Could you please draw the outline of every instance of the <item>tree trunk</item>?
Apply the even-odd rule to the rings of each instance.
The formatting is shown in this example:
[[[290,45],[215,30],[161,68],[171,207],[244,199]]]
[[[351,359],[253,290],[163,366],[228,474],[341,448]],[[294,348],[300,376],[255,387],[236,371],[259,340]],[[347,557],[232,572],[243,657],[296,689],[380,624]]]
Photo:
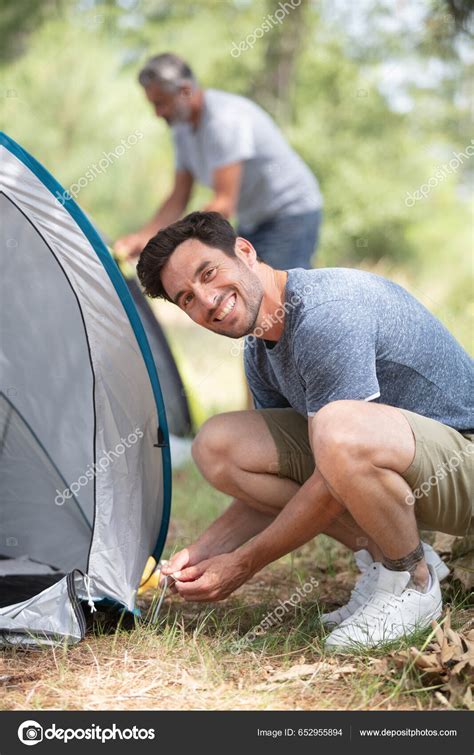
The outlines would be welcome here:
[[[263,60],[263,68],[254,84],[251,95],[283,125],[288,124],[292,119],[292,93],[296,63],[304,42],[306,27],[307,10],[311,0],[301,0],[297,6],[297,0],[286,2],[282,0],[267,0],[267,14],[264,19],[271,27],[262,41],[267,42]]]

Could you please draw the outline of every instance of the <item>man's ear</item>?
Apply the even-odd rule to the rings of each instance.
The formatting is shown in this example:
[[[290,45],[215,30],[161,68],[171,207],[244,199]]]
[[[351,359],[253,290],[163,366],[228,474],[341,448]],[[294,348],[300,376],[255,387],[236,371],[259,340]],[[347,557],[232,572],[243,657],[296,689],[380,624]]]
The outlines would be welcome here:
[[[254,268],[257,263],[257,254],[255,249],[251,243],[242,237],[237,237],[235,247],[235,253],[237,257],[241,260],[250,268]]]

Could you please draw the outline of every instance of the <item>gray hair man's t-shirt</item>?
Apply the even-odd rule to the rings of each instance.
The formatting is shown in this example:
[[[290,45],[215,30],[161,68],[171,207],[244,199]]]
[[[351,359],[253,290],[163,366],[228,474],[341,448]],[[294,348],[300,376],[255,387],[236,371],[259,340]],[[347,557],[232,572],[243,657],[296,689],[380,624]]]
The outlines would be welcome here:
[[[325,405],[336,400],[361,400],[374,401],[409,410],[436,420],[462,432],[474,432],[474,362],[440,321],[402,287],[377,275],[357,270],[335,268],[313,270],[293,269],[288,272],[284,306],[274,314],[276,319],[284,317],[284,329],[279,341],[271,343],[255,336],[246,337],[244,359],[247,378],[257,408],[292,407],[302,415],[312,416]]]
[[[268,114],[255,103],[244,97],[208,88],[204,93],[204,105],[202,117],[197,129],[188,123],[177,123],[172,126],[172,134],[174,143],[176,170],[188,170],[201,184],[213,187],[213,173],[217,168],[237,162],[243,162],[243,172],[237,211],[239,226],[249,231],[276,215],[294,215],[318,210],[322,205],[322,199],[317,180],[305,163],[290,146],[280,130]]]

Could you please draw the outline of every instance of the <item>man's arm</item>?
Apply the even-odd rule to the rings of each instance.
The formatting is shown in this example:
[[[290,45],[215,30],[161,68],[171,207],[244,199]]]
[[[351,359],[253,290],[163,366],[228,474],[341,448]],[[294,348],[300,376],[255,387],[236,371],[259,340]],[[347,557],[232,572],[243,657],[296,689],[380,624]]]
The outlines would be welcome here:
[[[261,512],[241,501],[235,499],[230,505],[201,535],[197,540],[188,547],[176,553],[163,568],[163,574],[170,574],[174,571],[193,565],[217,555],[231,552],[268,526],[273,520],[273,516]]]
[[[162,204],[149,222],[136,232],[123,237],[117,240],[113,247],[117,253],[126,252],[130,257],[138,256],[150,238],[154,236],[159,230],[176,221],[181,216],[187,205],[190,198],[193,185],[193,178],[191,173],[187,171],[177,171],[175,178],[175,183],[172,192]]]
[[[235,552],[236,558],[244,563],[248,571],[249,577],[257,572],[270,563],[300,547],[325,530],[336,518],[342,514],[344,507],[333,499],[317,470],[304,484],[275,519],[265,530]]]
[[[271,562],[301,546],[326,529],[330,523],[342,513],[343,507],[333,499],[320,475],[316,472],[300,489],[273,521],[263,531],[256,535],[248,542],[232,552],[215,556],[188,567],[172,571],[175,580],[174,588],[184,599],[192,601],[215,601],[225,599],[259,570]]]
[[[214,171],[213,178],[214,198],[202,209],[205,211],[216,211],[229,218],[235,214],[238,202],[242,173],[242,162],[234,162],[234,163],[219,167]]]
[[[229,595],[263,567],[298,548],[325,530],[344,511],[344,507],[334,500],[319,472],[316,469],[312,476],[305,482],[294,496],[266,528],[232,552],[212,558],[174,573],[176,589],[184,599],[198,601],[221,600]],[[309,422],[310,442],[316,419],[310,417]]]

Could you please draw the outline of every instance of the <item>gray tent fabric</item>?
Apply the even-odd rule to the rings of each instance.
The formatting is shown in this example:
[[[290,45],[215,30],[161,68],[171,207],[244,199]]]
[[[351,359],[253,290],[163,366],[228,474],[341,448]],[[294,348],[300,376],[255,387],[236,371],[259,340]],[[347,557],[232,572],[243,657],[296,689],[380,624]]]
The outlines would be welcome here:
[[[21,646],[54,645],[62,643],[66,639],[71,644],[79,642],[85,635],[85,618],[77,597],[81,590],[86,590],[80,572],[72,572],[33,598],[1,610],[0,615],[1,632],[0,637],[0,646]]]
[[[64,641],[77,641],[85,633],[79,601],[112,600],[134,611],[137,587],[148,556],[162,554],[169,518],[171,487],[169,436],[160,385],[143,327],[121,274],[97,234],[73,200],[58,202],[62,189],[38,163],[6,135],[0,134],[0,411],[0,557],[21,563],[26,558],[57,570],[57,581],[39,594],[7,607],[1,602],[2,580],[0,572],[0,644]]]
[[[185,388],[176,364],[174,357],[162,328],[141,288],[136,275],[127,273],[124,278],[130,294],[140,316],[157,370],[165,406],[168,426],[170,434],[179,438],[189,438],[193,433],[193,422]],[[102,230],[95,226],[96,231],[107,247],[111,245],[111,240]],[[115,259],[122,272],[121,262],[116,257]]]
[[[61,476],[43,447],[11,402],[0,392],[0,436],[2,440],[0,463],[1,521],[8,525],[9,541],[0,549],[10,560],[26,555],[32,559],[48,565],[53,554],[57,563],[50,563],[54,568],[66,571],[73,568],[86,569],[92,529],[92,504],[87,516],[77,498],[72,496],[67,506],[55,504],[56,490],[67,488],[65,478]],[[38,537],[37,533],[42,531],[42,536]],[[48,522],[55,526],[46,526]]]
[[[190,409],[187,398],[187,394],[165,335],[138,283],[136,277],[126,278],[127,285],[141,318],[157,369],[165,405],[169,431],[178,438],[189,437],[193,432],[193,424]]]

